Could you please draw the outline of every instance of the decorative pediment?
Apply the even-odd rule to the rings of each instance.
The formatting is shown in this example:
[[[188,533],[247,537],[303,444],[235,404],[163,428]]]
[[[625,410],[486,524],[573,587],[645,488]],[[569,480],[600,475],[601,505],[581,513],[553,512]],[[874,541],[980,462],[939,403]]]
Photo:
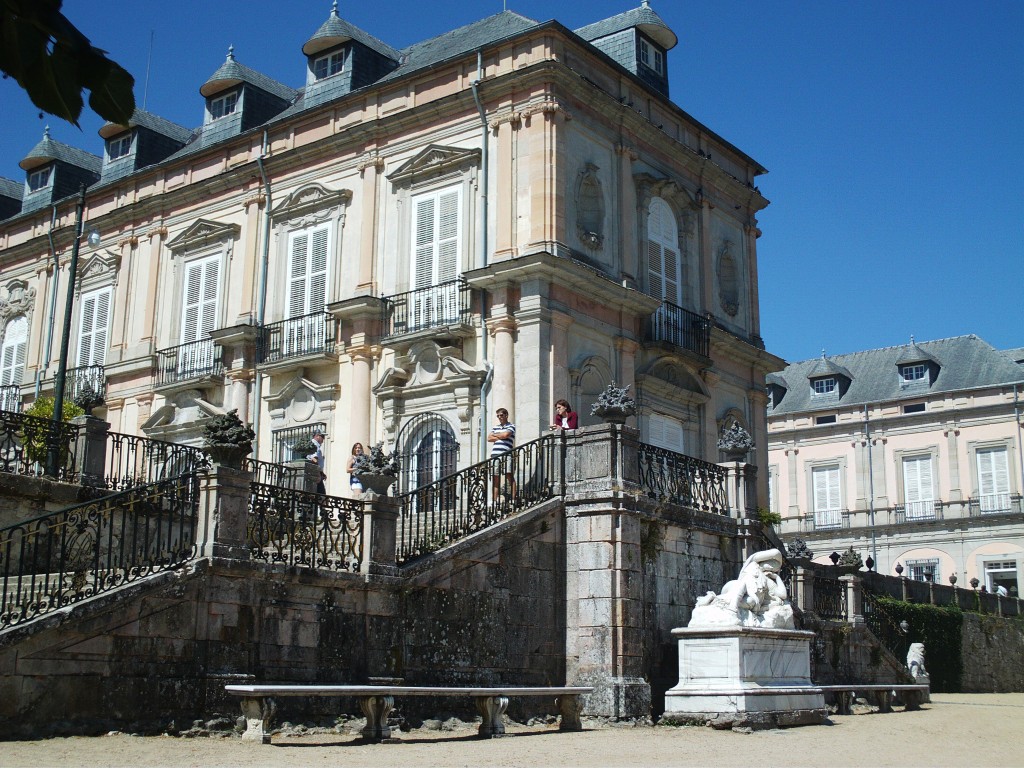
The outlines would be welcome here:
[[[184,444],[198,444],[201,440],[203,427],[208,418],[223,415],[224,411],[203,398],[202,393],[195,389],[186,389],[169,396],[164,405],[154,411],[150,417],[142,424],[142,431],[148,436]]]
[[[300,369],[278,390],[263,396],[271,410],[287,408],[295,398],[296,394],[300,389],[304,389],[311,393],[316,402],[319,403],[336,398],[339,387],[335,384],[318,384],[304,378],[302,369]]]
[[[681,211],[691,207],[699,207],[696,194],[672,179],[660,179],[646,173],[641,173],[634,176],[634,181],[637,188],[643,191],[643,201],[645,205],[654,196],[673,201]]]
[[[481,154],[479,149],[467,149],[438,145],[430,145],[389,175],[389,180],[396,184],[412,183],[448,173],[463,171],[470,167],[479,165]]]
[[[234,240],[240,235],[240,227],[235,224],[226,224],[203,219],[199,219],[181,233],[167,243],[168,248],[174,251],[192,250],[227,240]]]
[[[36,288],[28,286],[26,282],[21,280],[13,280],[7,285],[6,298],[0,301],[0,320],[6,322],[9,318],[21,314],[25,314],[35,306]]]
[[[288,196],[285,200],[272,211],[272,216],[276,218],[285,217],[289,218],[303,216],[311,213],[348,205],[352,198],[352,191],[347,189],[336,190],[330,190],[318,183],[312,183],[301,187]]]
[[[77,274],[79,285],[88,282],[95,282],[112,281],[119,268],[121,257],[119,252],[108,250],[104,251],[96,251],[84,257],[78,269]]]

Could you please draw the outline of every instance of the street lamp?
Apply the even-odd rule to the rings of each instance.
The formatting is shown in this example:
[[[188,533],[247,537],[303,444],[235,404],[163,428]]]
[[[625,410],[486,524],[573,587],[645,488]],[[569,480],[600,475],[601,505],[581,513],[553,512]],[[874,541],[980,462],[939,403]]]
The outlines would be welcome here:
[[[46,474],[55,478],[59,477],[60,461],[61,426],[63,422],[63,410],[73,307],[74,303],[79,253],[83,230],[82,218],[85,201],[85,184],[80,186],[75,216],[74,237],[68,272],[68,282],[60,353],[54,391],[53,424],[48,446]],[[95,247],[99,242],[99,232],[93,227],[88,234],[88,242]]]

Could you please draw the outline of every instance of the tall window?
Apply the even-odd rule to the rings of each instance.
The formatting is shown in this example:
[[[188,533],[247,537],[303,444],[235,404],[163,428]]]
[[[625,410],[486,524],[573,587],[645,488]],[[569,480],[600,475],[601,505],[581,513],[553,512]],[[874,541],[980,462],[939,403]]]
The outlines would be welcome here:
[[[903,464],[905,510],[906,520],[914,520],[933,519],[935,515],[934,493],[932,463],[932,456],[904,457]]]
[[[81,300],[81,312],[79,322],[79,343],[76,361],[77,367],[104,365],[108,342],[108,335],[112,297],[112,287],[105,287],[83,294]]]
[[[982,514],[990,514],[1011,511],[1008,457],[1007,449],[1003,447],[986,449],[978,450],[976,454],[977,461],[979,488],[979,506]]]
[[[459,317],[458,288],[455,282],[458,277],[461,258],[461,223],[462,187],[452,187],[414,197],[413,202],[413,241],[414,247],[411,282],[415,292],[410,306],[411,314],[410,322],[420,327],[428,327],[447,322],[455,322]]]
[[[653,198],[649,206],[647,234],[647,269],[649,290],[652,296],[682,306],[682,270],[678,242],[678,231],[674,215],[669,205],[661,198]]]
[[[816,467],[812,470],[814,514],[814,525],[815,529],[841,528],[842,522],[841,478],[839,465],[834,466]]]
[[[216,327],[219,290],[219,256],[211,256],[189,262],[185,268],[181,333],[180,342],[184,346],[178,356],[178,370],[182,373],[194,374],[209,370],[213,363],[213,344],[209,335]]]
[[[28,331],[28,324],[25,315],[18,315],[8,322],[4,331],[2,348],[0,346],[0,386],[17,385],[21,384],[25,361]]]
[[[326,324],[322,316],[326,303],[326,299],[330,245],[330,224],[326,223],[291,233],[289,247],[287,317],[283,330],[282,346],[284,354],[300,354],[306,351],[324,348]]]
[[[684,453],[685,442],[683,425],[679,420],[657,413],[651,413],[647,420],[647,443],[668,450],[678,453]]]
[[[331,54],[315,59],[313,66],[314,76],[316,80],[324,79],[342,71],[344,64],[344,51],[338,51]]]

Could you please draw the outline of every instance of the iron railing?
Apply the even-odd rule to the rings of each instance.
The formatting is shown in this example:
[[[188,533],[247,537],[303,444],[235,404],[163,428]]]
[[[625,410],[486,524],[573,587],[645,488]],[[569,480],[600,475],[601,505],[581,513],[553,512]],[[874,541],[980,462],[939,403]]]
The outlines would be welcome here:
[[[815,575],[813,583],[814,612],[821,618],[827,619],[844,620],[848,619],[848,600],[846,583],[833,578]]]
[[[523,445],[499,457],[481,462],[397,497],[400,507],[398,526],[396,560],[400,565],[435,551],[469,534],[487,527],[519,510],[536,504],[560,494],[564,459],[564,442],[552,434]]]
[[[811,524],[810,530],[829,530],[850,527],[849,514],[849,510],[845,509],[836,508],[832,509],[815,510],[813,514],[806,517]]]
[[[21,411],[21,389],[19,385],[14,384],[0,386],[0,410],[4,411],[17,413]]]
[[[468,324],[471,320],[472,290],[463,279],[452,281],[384,298],[383,313],[383,332],[385,337],[392,337],[428,329],[460,324]]]
[[[246,537],[252,561],[302,567],[314,570],[350,572],[359,572],[363,559],[363,501],[304,492],[261,483],[251,483]]]
[[[303,467],[289,466],[283,464],[261,461],[247,457],[242,462],[242,469],[251,473],[255,483],[301,490],[304,476]]]
[[[205,455],[196,447],[151,439],[140,436],[109,432],[107,437],[105,470],[103,484],[105,488],[117,491],[168,479],[187,473],[193,472],[207,463]]]
[[[862,612],[867,626],[884,647],[888,650],[902,662],[906,657],[909,646],[907,633],[901,629],[898,622],[883,608],[877,597],[867,590],[862,590]]]
[[[0,628],[8,628],[149,575],[174,568],[193,557],[195,550],[195,529],[198,507],[198,484],[196,474],[186,474],[164,481],[136,488],[0,529]]]
[[[641,443],[638,451],[640,482],[642,490],[649,497],[674,503],[697,510],[714,514],[729,515],[729,509],[726,470],[720,466],[665,449]]]
[[[907,522],[935,520],[943,519],[941,501],[929,501],[911,502],[894,506],[893,511],[896,524],[903,524]]]
[[[1020,514],[1022,507],[1022,497],[1018,495],[1012,495],[1007,493],[988,494],[969,499],[969,513],[971,517],[1013,513]]]
[[[87,385],[100,395],[105,397],[106,391],[106,380],[104,366],[96,364],[67,369],[65,379],[65,401],[72,402]]]
[[[337,339],[337,324],[333,315],[323,312],[317,312],[264,325],[258,340],[257,358],[261,364],[273,363],[290,358],[325,354],[334,352]]]
[[[181,381],[213,376],[223,375],[222,348],[214,343],[212,339],[206,338],[156,352],[157,359],[156,382],[158,386]]]
[[[4,411],[0,413],[0,472],[37,476],[43,474],[47,459],[47,453],[51,440],[56,440],[59,446],[58,459],[58,479],[73,483],[77,478],[78,461],[76,455],[78,444],[79,427],[68,423],[61,423],[58,428],[52,420]]]
[[[648,319],[648,340],[669,343],[676,347],[694,352],[705,357],[709,356],[711,323],[708,318],[682,308],[666,300],[659,309]]]

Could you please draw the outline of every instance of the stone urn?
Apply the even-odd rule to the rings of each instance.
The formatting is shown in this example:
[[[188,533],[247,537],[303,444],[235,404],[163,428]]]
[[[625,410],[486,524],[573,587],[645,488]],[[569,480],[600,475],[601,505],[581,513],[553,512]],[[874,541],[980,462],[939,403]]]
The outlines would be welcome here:
[[[618,388],[613,381],[598,397],[597,401],[592,405],[591,415],[596,415],[607,423],[623,425],[625,421],[636,413],[636,407],[635,400],[628,395],[629,386]]]
[[[387,496],[390,488],[398,479],[396,476],[387,475],[376,473],[356,473],[356,476],[362,486],[364,491],[371,491],[380,495]]]
[[[747,455],[754,447],[754,442],[749,433],[737,422],[733,422],[730,428],[723,431],[718,440],[718,448],[723,454],[727,462],[743,462]]]
[[[382,443],[378,443],[367,452],[358,455],[353,459],[352,474],[357,477],[365,491],[372,491],[381,495],[388,495],[388,489],[398,480],[399,462],[398,457],[393,453],[389,454],[384,451]]]
[[[203,449],[213,462],[234,469],[241,469],[242,460],[252,452],[252,441],[256,435],[252,429],[238,418],[236,409],[209,419],[204,428],[204,442]]]
[[[251,447],[240,446],[233,443],[208,443],[203,448],[204,452],[208,455],[213,463],[235,469],[241,469],[242,462],[251,451]]]

